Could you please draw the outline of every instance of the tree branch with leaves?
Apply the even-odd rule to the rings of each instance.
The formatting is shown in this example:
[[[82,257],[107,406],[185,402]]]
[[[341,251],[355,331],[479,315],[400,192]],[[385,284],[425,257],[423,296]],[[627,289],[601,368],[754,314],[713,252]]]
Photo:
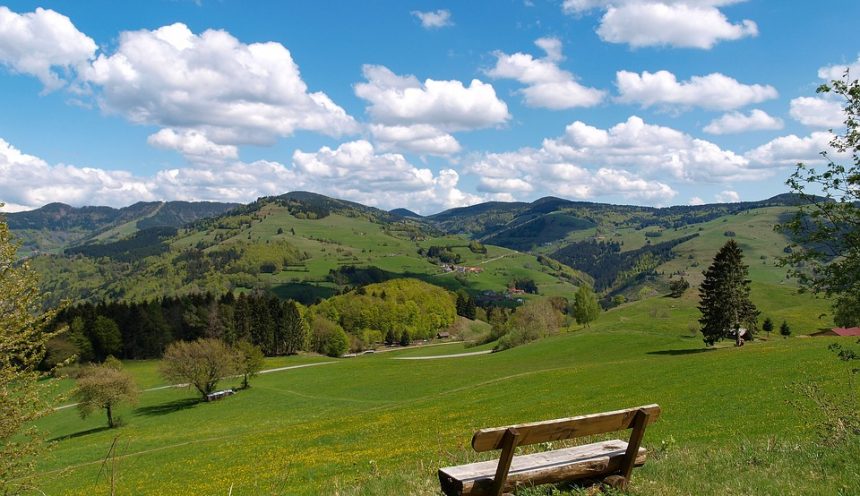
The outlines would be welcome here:
[[[825,162],[821,170],[801,162],[786,183],[803,201],[791,221],[776,227],[791,236],[795,243],[790,253],[780,259],[781,265],[790,267],[789,274],[799,281],[802,289],[834,298],[835,323],[846,326],[860,325],[860,206],[860,110],[860,81],[851,79],[847,70],[842,80],[835,80],[818,88],[818,93],[842,98],[844,118],[842,129],[832,130],[831,149],[820,152]]]

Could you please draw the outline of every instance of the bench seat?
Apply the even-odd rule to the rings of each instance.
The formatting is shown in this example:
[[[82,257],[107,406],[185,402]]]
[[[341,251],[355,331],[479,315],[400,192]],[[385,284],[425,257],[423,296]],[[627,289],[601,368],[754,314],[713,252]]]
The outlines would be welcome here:
[[[505,491],[514,489],[518,484],[525,483],[532,485],[546,484],[616,472],[620,470],[628,444],[621,440],[610,440],[579,446],[525,455],[515,456],[512,460],[504,487]],[[474,495],[487,494],[491,488],[498,464],[498,460],[480,462],[443,468],[438,472],[442,490],[447,496]],[[634,465],[643,465],[647,454],[645,448],[639,448]]]

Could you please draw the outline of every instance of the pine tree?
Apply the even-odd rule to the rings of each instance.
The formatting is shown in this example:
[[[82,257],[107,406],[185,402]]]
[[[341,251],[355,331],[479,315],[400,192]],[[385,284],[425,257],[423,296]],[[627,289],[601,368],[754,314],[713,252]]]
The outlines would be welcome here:
[[[789,326],[786,321],[783,321],[780,327],[780,334],[785,338],[789,337],[791,334],[791,330]]]
[[[705,278],[699,289],[700,299],[699,309],[703,316],[699,320],[705,343],[709,346],[722,339],[735,336],[740,343],[739,329],[744,326],[751,334],[756,327],[758,311],[750,299],[750,282],[748,278],[748,268],[743,262],[742,252],[736,242],[732,239],[723,246],[714,258],[713,263],[704,273]]]
[[[285,329],[284,340],[284,352],[287,354],[294,354],[307,347],[308,335],[308,327],[302,316],[296,301],[289,300],[283,303],[283,314],[285,321],[284,325]]]
[[[766,332],[768,336],[768,338],[770,337],[770,333],[773,331],[774,327],[773,321],[768,316],[764,321],[762,326],[762,330]]]

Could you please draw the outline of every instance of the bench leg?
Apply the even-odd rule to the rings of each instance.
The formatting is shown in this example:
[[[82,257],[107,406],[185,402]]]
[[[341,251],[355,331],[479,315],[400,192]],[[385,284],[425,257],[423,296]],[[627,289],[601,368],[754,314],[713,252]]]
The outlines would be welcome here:
[[[603,483],[611,488],[623,491],[626,491],[628,486],[628,479],[620,475],[610,475],[603,480]]]
[[[628,482],[630,480],[635,461],[642,441],[649,416],[643,409],[636,412],[633,422],[632,431],[628,444],[624,459],[622,463],[620,475]]]
[[[504,434],[502,441],[502,449],[500,458],[496,473],[494,478],[492,487],[489,493],[492,496],[502,496],[504,487],[512,459],[514,455],[520,433],[515,429],[507,429]]]

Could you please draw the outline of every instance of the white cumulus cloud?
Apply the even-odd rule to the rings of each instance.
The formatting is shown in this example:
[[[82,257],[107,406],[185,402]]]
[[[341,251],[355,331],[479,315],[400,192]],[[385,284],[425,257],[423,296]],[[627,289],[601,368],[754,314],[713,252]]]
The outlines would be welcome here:
[[[666,46],[688,48],[709,49],[719,42],[758,36],[758,26],[753,20],[744,19],[737,23],[731,22],[719,8],[742,0],[564,0],[563,9],[566,13],[579,14],[598,9],[604,12],[597,31],[602,40],[613,43],[624,43],[633,47]]]
[[[777,97],[778,93],[772,86],[755,84],[751,85],[743,84],[732,78],[719,73],[714,73],[703,76],[692,76],[689,81],[679,82],[673,73],[663,70],[653,73],[645,71],[640,74],[623,70],[616,73],[616,83],[619,93],[619,101],[629,103],[637,103],[645,107],[660,105],[679,107],[698,107],[714,110],[730,110]]]
[[[633,116],[605,130],[577,121],[567,126],[564,136],[544,140],[540,148],[524,148],[509,152],[483,154],[469,158],[465,171],[478,176],[478,190],[486,193],[519,195],[525,192],[542,192],[583,199],[612,195],[662,205],[678,194],[666,180],[684,183],[721,183],[762,179],[773,173],[764,167],[753,167],[749,159],[704,140],[698,139],[671,128],[647,124],[640,117]]]
[[[715,201],[719,203],[736,203],[741,201],[739,193],[735,191],[731,190],[725,190],[715,195]]]
[[[195,163],[206,163],[219,164],[225,161],[238,158],[238,147],[231,145],[219,145],[210,141],[202,134],[193,130],[186,130],[178,132],[172,129],[163,129],[148,137],[147,142],[151,145],[159,148],[175,150],[182,154],[189,161]]]
[[[440,9],[435,11],[412,11],[411,14],[419,19],[422,26],[426,29],[438,29],[444,27],[450,26],[454,24],[451,18],[451,12],[446,9]]]
[[[520,53],[508,54],[498,51],[494,53],[497,64],[486,72],[491,77],[513,79],[527,86],[521,90],[527,105],[558,110],[579,107],[588,107],[596,105],[604,99],[605,91],[584,86],[577,82],[575,77],[571,72],[561,69],[557,64],[564,59],[559,38],[539,38],[535,44],[547,53],[544,58],[534,58],[531,54]]]
[[[459,153],[461,149],[459,142],[451,135],[431,125],[419,124],[406,126],[402,125],[389,126],[378,124],[370,124],[370,130],[374,140],[382,150],[404,150],[419,154],[448,155]]]
[[[145,30],[121,33],[115,53],[100,55],[82,75],[83,79],[97,88],[99,105],[105,111],[122,115],[134,123],[159,125],[176,130],[194,130],[215,144],[269,143],[280,137],[291,136],[296,130],[310,130],[333,136],[358,132],[357,122],[323,92],[309,92],[289,49],[276,42],[244,44],[225,31],[208,30],[196,35],[185,24],[177,23],[151,31]]]
[[[814,132],[804,138],[793,134],[774,139],[746,153],[745,156],[754,162],[768,166],[790,166],[801,162],[808,163],[815,163],[822,161],[821,152],[826,151],[830,152],[834,158],[841,156],[833,152],[829,144],[833,136],[827,132]]]
[[[94,41],[76,28],[68,17],[49,9],[37,8],[34,12],[18,14],[4,6],[0,6],[0,63],[9,67],[16,72],[29,74],[38,78],[44,86],[46,91],[55,90],[65,85],[69,70],[76,70],[94,56],[97,47]]]
[[[733,112],[727,113],[709,123],[703,130],[708,133],[720,135],[725,134],[733,134],[759,130],[773,130],[782,129],[784,124],[781,119],[776,118],[759,109],[754,109],[748,114],[744,114],[740,112]]]
[[[108,171],[100,169],[60,164],[51,166],[39,158],[22,152],[0,137],[0,202],[16,205],[20,207],[35,208],[51,202],[61,202],[79,205],[88,204],[127,205],[138,200],[151,200],[156,199],[151,192],[151,185],[146,180],[126,171]]]
[[[854,62],[849,64],[835,64],[823,67],[818,70],[818,77],[826,81],[837,80],[843,80],[846,70],[849,72],[849,77],[853,79],[860,78],[860,55],[858,55],[858,59]]]
[[[490,127],[504,124],[510,117],[506,103],[498,98],[492,85],[475,79],[467,86],[460,81],[427,79],[422,82],[412,75],[400,76],[383,66],[365,65],[363,71],[366,81],[355,85],[355,94],[369,103],[367,110],[373,121],[370,127],[372,134],[383,148],[441,155],[455,153],[460,150],[460,145],[450,133]]]
[[[361,140],[345,143],[335,148],[324,147],[314,152],[295,151],[290,165],[264,160],[247,163],[232,159],[221,163],[200,162],[191,167],[163,169],[150,176],[142,177],[124,170],[110,170],[61,164],[51,165],[39,158],[22,152],[4,140],[0,138],[0,203],[6,203],[5,211],[32,209],[53,202],[63,202],[78,206],[85,205],[125,206],[138,201],[171,200],[199,200],[249,202],[261,196],[277,195],[292,190],[304,189],[387,209],[402,207],[425,213],[477,203],[487,199],[458,189],[459,175],[454,169],[444,169],[434,174],[430,169],[416,167],[400,154],[378,152],[371,143]],[[171,137],[165,132],[157,138],[182,142],[184,136]]]
[[[790,114],[792,118],[807,126],[828,129],[836,128],[842,125],[844,117],[841,104],[837,101],[832,99],[821,97],[799,97],[791,100],[790,105]]]
[[[661,178],[670,177],[677,181],[717,183],[730,181],[759,179],[766,176],[767,172],[751,168],[747,159],[706,140],[698,139],[672,128],[648,124],[637,116],[632,116],[608,129],[602,129],[577,121],[568,126],[563,137],[544,141],[543,148],[562,158],[578,163],[613,167],[625,170],[636,170],[646,175]]]

